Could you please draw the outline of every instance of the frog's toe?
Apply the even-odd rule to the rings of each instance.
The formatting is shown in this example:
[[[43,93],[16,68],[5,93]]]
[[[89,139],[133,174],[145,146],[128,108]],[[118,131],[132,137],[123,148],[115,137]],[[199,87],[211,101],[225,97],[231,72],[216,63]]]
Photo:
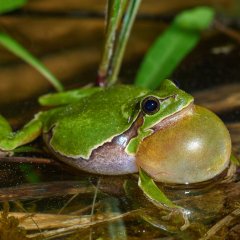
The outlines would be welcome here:
[[[14,153],[11,151],[1,151],[0,149],[0,158],[12,156]]]

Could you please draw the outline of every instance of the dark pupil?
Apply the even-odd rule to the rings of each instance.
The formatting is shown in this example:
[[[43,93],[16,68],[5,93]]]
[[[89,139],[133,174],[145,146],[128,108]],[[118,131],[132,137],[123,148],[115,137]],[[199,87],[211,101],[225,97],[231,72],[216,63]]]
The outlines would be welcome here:
[[[154,100],[147,100],[144,104],[144,110],[147,112],[154,112],[158,107],[158,103]]]

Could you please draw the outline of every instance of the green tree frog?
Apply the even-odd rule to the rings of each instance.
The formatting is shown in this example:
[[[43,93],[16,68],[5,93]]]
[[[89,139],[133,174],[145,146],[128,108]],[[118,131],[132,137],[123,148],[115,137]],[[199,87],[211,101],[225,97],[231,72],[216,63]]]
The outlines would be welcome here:
[[[105,88],[94,88],[74,90],[66,92],[47,95],[40,98],[40,103],[44,105],[55,106],[55,108],[36,114],[34,119],[17,132],[13,132],[7,121],[1,116],[0,121],[0,148],[2,152],[11,151],[20,146],[29,143],[41,135],[49,150],[60,160],[78,169],[92,173],[108,175],[117,175],[133,173],[137,172],[139,167],[146,171],[151,177],[157,181],[181,183],[191,183],[204,181],[214,177],[228,167],[231,150],[231,142],[229,134],[225,126],[217,116],[209,111],[193,104],[193,97],[175,86],[170,80],[165,80],[159,90],[154,91],[139,87],[127,85],[118,85]]]

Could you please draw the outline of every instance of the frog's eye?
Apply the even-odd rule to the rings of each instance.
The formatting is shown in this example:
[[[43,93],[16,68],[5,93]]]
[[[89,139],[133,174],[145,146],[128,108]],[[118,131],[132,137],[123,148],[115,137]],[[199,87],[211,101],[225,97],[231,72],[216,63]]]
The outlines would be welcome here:
[[[143,112],[149,115],[152,115],[159,111],[160,107],[160,104],[159,99],[155,98],[157,97],[150,96],[146,98],[142,101],[141,107]]]

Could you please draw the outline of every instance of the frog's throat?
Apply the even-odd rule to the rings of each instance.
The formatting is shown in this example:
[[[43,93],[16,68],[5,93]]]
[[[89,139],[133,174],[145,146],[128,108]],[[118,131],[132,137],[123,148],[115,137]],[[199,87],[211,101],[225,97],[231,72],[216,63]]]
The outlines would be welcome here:
[[[193,113],[194,107],[195,106],[193,102],[192,102],[184,108],[179,111],[175,113],[170,116],[169,116],[162,120],[158,123],[156,124],[152,127],[151,128],[153,131],[154,132],[158,131],[168,126],[173,124],[183,118],[187,116],[188,115]]]

